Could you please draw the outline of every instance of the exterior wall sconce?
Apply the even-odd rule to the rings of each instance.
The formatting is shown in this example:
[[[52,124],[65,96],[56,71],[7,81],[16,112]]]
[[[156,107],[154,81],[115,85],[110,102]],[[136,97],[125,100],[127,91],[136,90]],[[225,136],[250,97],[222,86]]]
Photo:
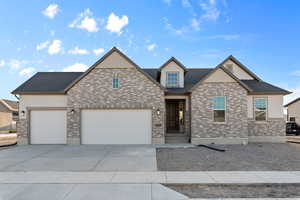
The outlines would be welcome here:
[[[157,115],[160,115],[160,111],[161,112],[159,108],[156,110]]]
[[[75,112],[75,110],[73,108],[71,111],[72,116]]]
[[[24,118],[25,115],[25,111],[23,110],[22,109],[21,113]]]

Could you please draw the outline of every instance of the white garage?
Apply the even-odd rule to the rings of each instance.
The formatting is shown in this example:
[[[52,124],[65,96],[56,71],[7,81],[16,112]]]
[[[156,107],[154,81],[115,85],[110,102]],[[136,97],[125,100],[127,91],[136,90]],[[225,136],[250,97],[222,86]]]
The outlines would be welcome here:
[[[117,110],[113,109],[111,110],[94,110],[82,110],[81,119],[81,138],[82,144],[151,144],[151,133],[152,135],[151,126],[151,110]]]
[[[31,144],[66,144],[66,129],[67,131],[66,122],[66,111],[64,110],[32,110],[30,113],[30,140]]]

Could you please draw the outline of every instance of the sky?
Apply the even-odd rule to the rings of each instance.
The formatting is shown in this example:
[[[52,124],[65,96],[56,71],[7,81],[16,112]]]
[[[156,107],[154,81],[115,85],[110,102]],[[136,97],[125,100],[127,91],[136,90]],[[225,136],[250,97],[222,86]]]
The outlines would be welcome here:
[[[16,99],[9,93],[37,72],[60,71],[84,71],[114,46],[118,47],[122,51],[142,68],[158,68],[173,55],[188,68],[207,68],[214,67],[230,55],[233,55],[263,80],[291,91],[295,93],[285,97],[285,103],[300,96],[300,1],[290,0],[285,1],[261,0],[242,1],[238,0],[150,0],[116,0],[112,1],[92,0],[81,1],[77,0],[41,0],[18,0],[10,1],[0,0],[0,98]]]

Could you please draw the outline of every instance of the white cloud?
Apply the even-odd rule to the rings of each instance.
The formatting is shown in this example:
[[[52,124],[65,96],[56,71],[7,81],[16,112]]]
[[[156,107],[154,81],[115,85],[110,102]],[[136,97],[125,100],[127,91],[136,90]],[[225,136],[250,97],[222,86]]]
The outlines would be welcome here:
[[[93,14],[89,8],[88,8],[83,11],[85,12],[80,13],[77,17],[69,26],[71,28],[77,28],[85,30],[89,32],[95,32],[99,31],[99,30],[96,19],[93,16]]]
[[[204,19],[215,21],[219,18],[220,14],[220,10],[217,8],[216,1],[214,0],[210,0],[206,3],[202,2],[201,4],[200,2],[200,6],[204,12],[204,14],[199,18]]]
[[[68,51],[68,53],[78,55],[76,54],[82,55],[89,54],[89,51],[85,49],[80,49],[79,47],[75,47],[74,49]]]
[[[100,49],[94,49],[93,52],[95,55],[99,55],[103,53],[104,51],[104,49],[102,48],[98,48]]]
[[[50,55],[57,54],[61,52],[61,46],[62,42],[59,40],[53,40],[51,44],[49,45],[48,52]]]
[[[35,70],[35,68],[31,67],[27,68],[25,68],[20,71],[19,74],[21,76],[28,76],[32,75],[32,74]]]
[[[146,46],[146,47],[148,51],[152,51],[158,46],[154,43],[152,44]]]
[[[163,2],[169,5],[171,4],[172,0],[163,0]]]
[[[44,41],[46,42],[43,42],[39,44],[36,46],[36,50],[38,50],[38,51],[48,47],[48,46],[50,42],[48,41]]]
[[[197,19],[193,18],[191,21],[191,25],[194,30],[199,31],[200,29],[200,23]]]
[[[68,66],[62,70],[65,72],[82,72],[87,70],[88,68],[88,66],[84,64],[80,63],[75,63],[75,64]]]
[[[208,39],[216,39],[231,40],[235,40],[240,38],[240,35],[236,34],[231,34],[227,35],[217,35],[209,36]]]
[[[126,15],[124,15],[121,17],[118,16],[113,13],[111,13],[108,18],[107,25],[106,24],[106,29],[110,31],[110,32],[114,32],[120,34],[122,33],[122,29],[129,23],[128,18]]]
[[[177,35],[182,35],[187,32],[186,28],[184,27],[178,28],[174,28],[172,24],[169,23],[167,18],[162,19],[164,20],[165,26],[166,29]]]
[[[50,4],[46,9],[41,12],[47,17],[51,19],[53,19],[55,17],[59,10],[59,6],[56,4]]]
[[[8,64],[12,70],[16,70],[21,68],[23,64],[24,65],[28,63],[28,61],[23,60],[11,59],[8,63]]]
[[[0,67],[2,67],[6,64],[5,60],[0,60]]]
[[[187,8],[191,8],[192,6],[190,2],[188,1],[190,0],[181,0],[182,6]]]

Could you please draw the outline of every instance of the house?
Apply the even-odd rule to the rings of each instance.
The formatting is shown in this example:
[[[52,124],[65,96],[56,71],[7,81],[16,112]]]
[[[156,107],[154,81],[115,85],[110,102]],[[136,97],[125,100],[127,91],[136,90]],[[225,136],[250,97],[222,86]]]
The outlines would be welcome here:
[[[18,125],[19,140],[30,144],[159,144],[171,142],[190,142],[194,144],[208,144],[212,143],[231,144],[238,144],[252,142],[285,142],[285,121],[283,115],[283,96],[291,93],[263,81],[235,58],[231,55],[214,68],[187,68],[180,62],[172,57],[159,68],[147,69],[142,69],[118,49],[114,47],[85,72],[42,72],[36,74],[12,92],[20,97],[20,119]]]
[[[18,119],[18,102],[4,99],[0,99],[0,131],[16,130],[16,122]]]
[[[287,121],[295,121],[299,126],[300,124],[300,97],[296,99],[285,105],[285,106],[287,109]]]

